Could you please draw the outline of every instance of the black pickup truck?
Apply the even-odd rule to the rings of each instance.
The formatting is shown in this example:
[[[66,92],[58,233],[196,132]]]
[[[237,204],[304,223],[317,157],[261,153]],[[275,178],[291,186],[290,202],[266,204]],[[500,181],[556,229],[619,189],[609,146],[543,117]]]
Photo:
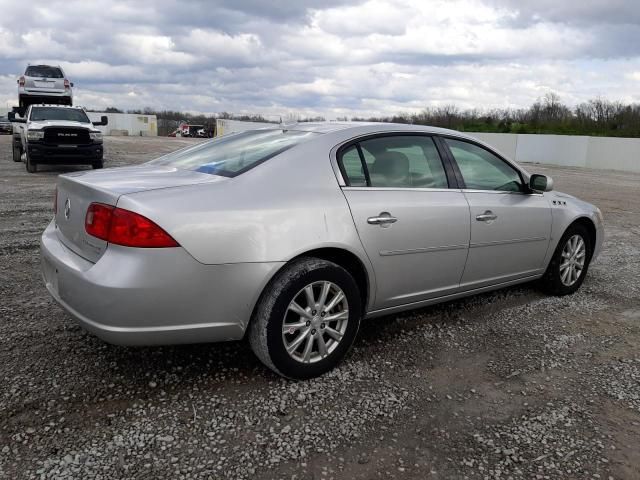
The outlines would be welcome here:
[[[24,117],[17,117],[12,111],[9,115],[9,119],[13,122],[13,160],[17,162],[24,161],[27,169],[30,173],[36,172],[38,164],[85,164],[92,165],[94,169],[103,168],[103,144],[102,133],[94,126],[107,125],[107,117],[103,116],[100,122],[91,122],[84,109],[77,107],[53,105],[32,105],[27,108]]]

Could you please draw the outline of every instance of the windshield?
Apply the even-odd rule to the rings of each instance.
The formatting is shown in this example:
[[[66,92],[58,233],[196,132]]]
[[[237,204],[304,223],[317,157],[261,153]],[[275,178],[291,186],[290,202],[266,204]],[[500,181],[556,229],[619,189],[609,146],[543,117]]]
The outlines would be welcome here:
[[[230,177],[236,176],[298,144],[304,142],[319,134],[312,132],[277,130],[260,130],[248,131],[219,138],[174,152],[149,162],[154,165],[165,165],[177,168]]]
[[[73,121],[85,123],[89,123],[89,119],[84,111],[80,109],[72,108],[46,107],[32,107],[30,118],[31,121],[61,120],[64,121]]]
[[[28,66],[25,72],[25,76],[39,78],[55,78],[60,79],[64,77],[60,68],[48,66]]]

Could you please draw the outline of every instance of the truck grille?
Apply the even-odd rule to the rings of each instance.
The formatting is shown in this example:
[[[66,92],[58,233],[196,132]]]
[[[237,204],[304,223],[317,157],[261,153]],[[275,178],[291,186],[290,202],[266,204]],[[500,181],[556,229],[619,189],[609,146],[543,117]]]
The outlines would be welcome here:
[[[90,142],[89,132],[85,129],[64,128],[56,127],[45,128],[44,137],[44,142],[47,144],[69,144],[82,145],[89,144]]]

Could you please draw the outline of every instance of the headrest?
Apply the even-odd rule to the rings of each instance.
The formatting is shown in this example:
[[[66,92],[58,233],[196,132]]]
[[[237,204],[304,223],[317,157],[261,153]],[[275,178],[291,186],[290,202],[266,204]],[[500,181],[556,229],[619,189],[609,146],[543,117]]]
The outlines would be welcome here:
[[[396,178],[405,177],[409,175],[410,166],[408,157],[403,153],[391,151],[387,151],[377,155],[375,161],[371,167],[371,173],[383,175],[390,178]]]

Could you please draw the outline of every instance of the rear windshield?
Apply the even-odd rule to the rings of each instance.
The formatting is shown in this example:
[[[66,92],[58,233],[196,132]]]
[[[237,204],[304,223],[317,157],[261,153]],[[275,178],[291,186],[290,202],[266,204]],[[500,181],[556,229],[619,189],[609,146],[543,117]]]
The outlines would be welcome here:
[[[84,111],[80,109],[70,108],[48,107],[32,107],[30,118],[31,121],[61,120],[64,121],[73,121],[85,123],[89,123],[89,119]]]
[[[40,78],[58,78],[56,79],[64,78],[61,69],[56,67],[46,66],[30,66],[26,68],[25,76]]]
[[[305,142],[319,134],[311,132],[275,130],[254,130],[225,136],[174,152],[147,163],[155,165],[166,165],[181,169],[190,170],[211,174],[230,177],[236,176],[298,144]]]

